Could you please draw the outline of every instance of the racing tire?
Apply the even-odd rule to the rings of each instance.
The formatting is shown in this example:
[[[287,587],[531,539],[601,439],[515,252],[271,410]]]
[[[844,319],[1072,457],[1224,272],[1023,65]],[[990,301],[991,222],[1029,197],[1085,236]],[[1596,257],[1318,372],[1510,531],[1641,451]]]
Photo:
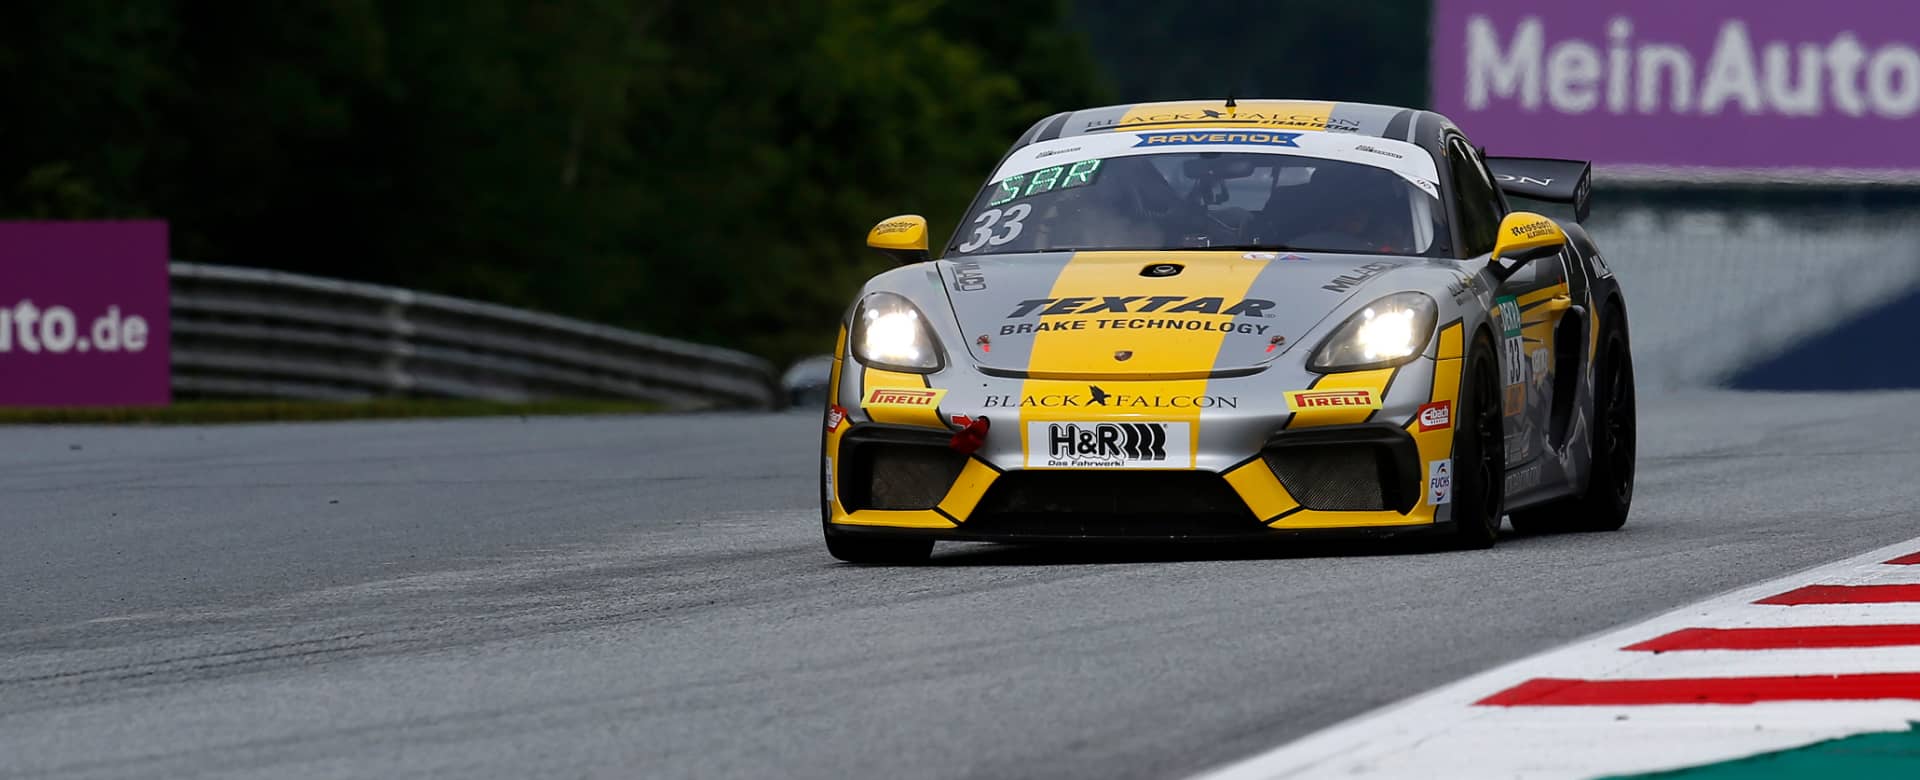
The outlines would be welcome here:
[[[1453,532],[1450,545],[1460,549],[1484,549],[1492,546],[1497,539],[1504,513],[1505,458],[1504,416],[1499,375],[1490,338],[1483,334],[1475,338],[1464,367],[1453,453],[1454,485],[1452,500]]]
[[[904,565],[923,563],[929,558],[935,542],[930,539],[899,539],[854,537],[828,534],[825,539],[829,554],[842,561],[859,564]]]
[[[1610,310],[1609,325],[1601,337],[1595,396],[1595,419],[1589,482],[1584,494],[1513,513],[1513,527],[1521,533],[1543,533],[1563,531],[1611,531],[1620,529],[1627,520],[1633,492],[1637,430],[1632,358],[1624,327],[1619,324],[1625,316],[1617,308]]]

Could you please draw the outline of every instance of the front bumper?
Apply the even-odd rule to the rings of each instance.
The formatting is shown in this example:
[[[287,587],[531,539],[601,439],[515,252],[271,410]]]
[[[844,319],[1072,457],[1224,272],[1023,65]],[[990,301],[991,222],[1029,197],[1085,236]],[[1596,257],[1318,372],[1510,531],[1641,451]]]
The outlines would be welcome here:
[[[1105,539],[1233,539],[1325,531],[1406,532],[1450,522],[1450,493],[1432,477],[1450,470],[1453,428],[1421,424],[1419,409],[1456,398],[1461,360],[1421,358],[1399,368],[1343,374],[1105,383],[995,379],[958,367],[928,378],[848,365],[836,368],[833,392],[846,415],[831,415],[823,444],[822,505],[828,533],[922,536],[954,540]],[[1043,433],[1055,425],[1143,421],[1181,431],[1166,447],[1166,467],[1132,461],[1119,468],[1050,468]],[[1363,389],[1379,400],[1376,408],[1292,409],[1283,389]],[[860,405],[873,388],[916,387],[939,390],[938,404],[922,410]],[[954,430],[981,415],[992,421],[985,445],[969,455],[951,447]],[[1097,409],[1087,402],[1095,391],[1108,402]]]
[[[822,464],[822,513],[828,534],[919,536],[959,540],[1080,539],[1226,539],[1327,532],[1400,533],[1450,523],[1450,476],[1454,429],[1449,415],[1421,414],[1437,406],[1456,407],[1463,360],[1463,328],[1458,321],[1440,329],[1433,352],[1395,368],[1320,375],[1277,363],[1256,374],[1231,377],[1140,379],[998,377],[958,364],[928,376],[867,368],[847,358],[844,328],[831,377]],[[1121,448],[1129,455],[1113,468],[1079,468],[1055,459],[1059,435],[1070,426],[1141,429],[1144,423],[1156,436],[1126,436]],[[1370,405],[1308,408],[1287,393],[1305,390],[1366,394]],[[953,432],[979,416],[991,421],[985,443],[971,454],[952,448]]]
[[[827,510],[830,529],[853,533],[901,532],[954,540],[1123,539],[1237,539],[1321,529],[1408,530],[1445,520],[1443,506],[1424,503],[1426,476],[1415,435],[1390,422],[1374,422],[1274,432],[1258,450],[1225,471],[1198,469],[1001,469],[986,460],[953,450],[949,432],[873,423],[849,426],[839,438]]]

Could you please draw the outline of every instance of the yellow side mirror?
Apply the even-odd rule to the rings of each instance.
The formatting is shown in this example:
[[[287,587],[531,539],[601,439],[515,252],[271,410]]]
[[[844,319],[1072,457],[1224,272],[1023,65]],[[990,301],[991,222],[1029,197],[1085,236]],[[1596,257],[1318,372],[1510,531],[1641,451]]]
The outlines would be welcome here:
[[[1538,213],[1517,211],[1508,214],[1500,223],[1495,246],[1492,253],[1492,259],[1497,260],[1505,259],[1515,261],[1516,267],[1527,262],[1559,252],[1567,243],[1567,234],[1551,219]]]
[[[866,239],[867,245],[893,258],[903,264],[926,261],[929,257],[928,221],[920,215],[909,214],[891,217],[876,224],[870,231]]]

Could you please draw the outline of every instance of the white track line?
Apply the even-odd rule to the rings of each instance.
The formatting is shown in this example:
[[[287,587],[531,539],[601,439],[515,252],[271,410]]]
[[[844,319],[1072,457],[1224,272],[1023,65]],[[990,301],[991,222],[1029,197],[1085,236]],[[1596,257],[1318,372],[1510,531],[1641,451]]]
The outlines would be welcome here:
[[[1786,606],[1756,605],[1751,602],[1811,584],[1920,584],[1920,566],[1883,566],[1885,560],[1920,550],[1919,538],[1717,596],[1623,628],[1615,629],[1465,679],[1363,715],[1262,754],[1207,772],[1207,780],[1326,777],[1523,778],[1585,777],[1664,770],[1736,758],[1864,732],[1907,730],[1909,720],[1920,720],[1920,701],[1771,702],[1747,705],[1520,707],[1476,706],[1472,703],[1533,678],[1622,679],[1920,672],[1920,647],[1880,648],[1640,652],[1619,649],[1685,628],[1770,627],[1920,623],[1920,604]]]

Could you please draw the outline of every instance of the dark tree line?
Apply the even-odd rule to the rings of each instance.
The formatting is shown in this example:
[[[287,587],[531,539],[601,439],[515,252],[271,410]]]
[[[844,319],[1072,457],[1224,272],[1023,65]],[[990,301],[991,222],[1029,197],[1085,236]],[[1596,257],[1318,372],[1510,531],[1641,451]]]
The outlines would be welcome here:
[[[1212,95],[1230,72],[1247,91],[1417,100],[1425,78],[1398,68],[1425,59],[1424,36],[1387,60],[1397,72],[1350,60],[1355,38],[1317,38],[1300,28],[1305,3],[1198,3],[912,0],[472,0],[452,4],[366,0],[253,3],[206,0],[65,0],[16,7],[0,32],[0,218],[164,217],[172,222],[175,258],[268,267],[436,290],[747,349],[782,360],[830,346],[831,324],[860,280],[888,263],[859,245],[874,220],[907,210],[928,214],[941,237],[1005,145],[1031,122],[1056,110],[1135,98]],[[1424,33],[1424,8],[1398,18],[1353,2],[1328,13],[1344,28],[1377,26],[1390,16]]]

